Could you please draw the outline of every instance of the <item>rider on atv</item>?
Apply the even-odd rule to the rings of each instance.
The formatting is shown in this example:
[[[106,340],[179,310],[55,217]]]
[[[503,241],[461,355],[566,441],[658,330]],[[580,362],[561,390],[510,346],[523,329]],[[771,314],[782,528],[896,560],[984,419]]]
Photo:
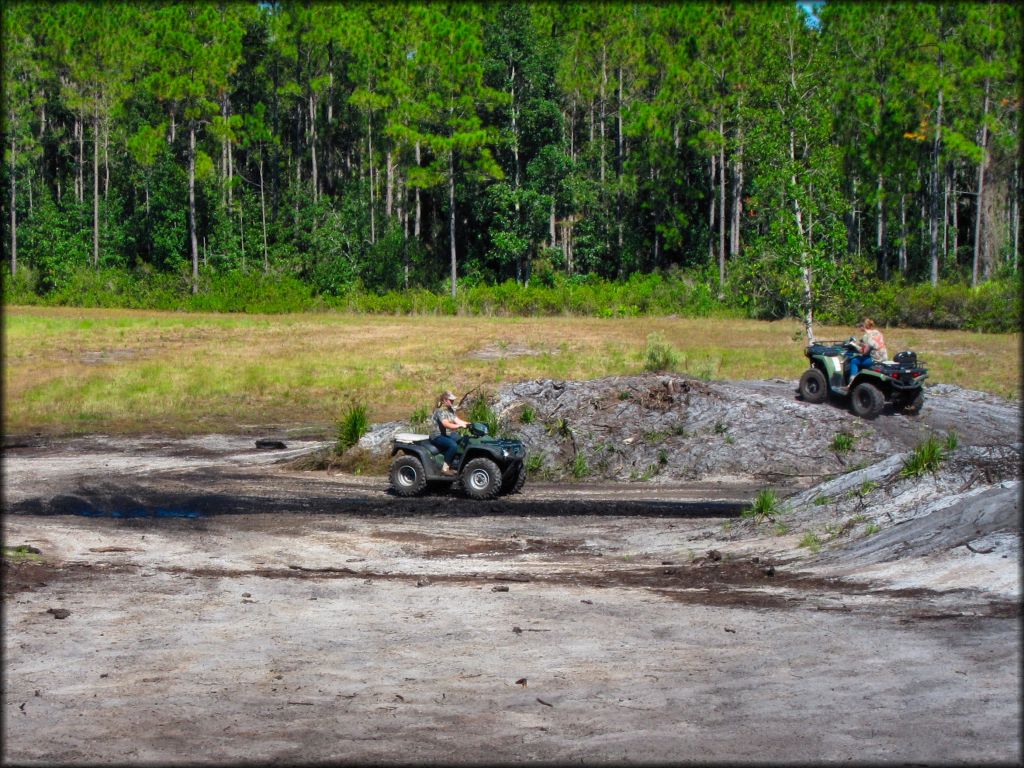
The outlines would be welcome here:
[[[442,467],[442,473],[451,476],[456,474],[455,470],[450,467],[458,450],[458,443],[448,432],[467,427],[471,424],[459,418],[455,412],[455,394],[446,389],[439,397],[432,421],[434,425],[429,441],[444,453],[444,463]]]

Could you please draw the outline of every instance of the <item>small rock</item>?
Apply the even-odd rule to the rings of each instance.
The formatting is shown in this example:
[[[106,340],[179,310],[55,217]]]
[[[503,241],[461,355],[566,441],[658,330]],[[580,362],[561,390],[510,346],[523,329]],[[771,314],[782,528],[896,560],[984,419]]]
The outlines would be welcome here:
[[[709,560],[716,562],[722,560],[722,555],[718,550],[712,549],[707,552],[707,556]]]
[[[277,450],[286,449],[286,444],[280,440],[266,439],[259,439],[255,441],[256,448],[260,449]]]
[[[520,634],[524,631],[518,626],[514,626],[512,629],[513,633],[518,634]]]
[[[71,614],[70,610],[64,609],[60,609],[50,608],[46,612],[54,616],[55,619],[65,619]]]
[[[247,592],[243,592],[241,596],[244,598],[249,598],[251,597],[251,593]]]
[[[492,592],[509,592],[509,587],[506,585],[496,585],[492,587]]]
[[[762,573],[766,576],[770,577],[775,575],[775,570],[774,566],[770,565],[762,569]]]
[[[417,580],[416,585],[418,587],[424,587],[430,585],[431,582],[427,578],[424,578]]]

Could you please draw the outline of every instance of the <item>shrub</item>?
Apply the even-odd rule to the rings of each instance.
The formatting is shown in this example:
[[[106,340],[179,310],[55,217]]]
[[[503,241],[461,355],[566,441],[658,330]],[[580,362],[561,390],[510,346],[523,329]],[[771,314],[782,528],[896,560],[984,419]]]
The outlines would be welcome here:
[[[531,424],[535,419],[536,415],[534,410],[530,405],[525,405],[520,413],[520,422],[525,425]]]
[[[855,436],[849,433],[843,432],[839,432],[834,437],[830,446],[833,451],[837,453],[842,453],[851,451],[856,440]]]
[[[680,356],[676,351],[660,334],[655,332],[648,335],[644,361],[644,370],[650,372],[667,372],[674,371],[680,362]]]
[[[351,404],[337,424],[337,430],[336,453],[340,455],[353,446],[357,444],[360,439],[368,430],[369,425],[366,407],[361,404]]]
[[[743,510],[741,516],[759,521],[767,519],[774,519],[775,516],[781,513],[779,496],[771,489],[763,489],[757,495],[749,507]]]
[[[578,452],[575,455],[570,465],[570,471],[574,478],[578,479],[582,479],[590,474],[590,470],[585,455]]]
[[[487,425],[490,435],[497,436],[499,428],[499,420],[497,414],[484,397],[475,400],[469,412],[469,422],[481,422]]]
[[[907,478],[917,477],[927,472],[936,472],[944,458],[943,448],[937,439],[932,435],[917,446],[909,457],[905,460],[900,473],[900,477]]]

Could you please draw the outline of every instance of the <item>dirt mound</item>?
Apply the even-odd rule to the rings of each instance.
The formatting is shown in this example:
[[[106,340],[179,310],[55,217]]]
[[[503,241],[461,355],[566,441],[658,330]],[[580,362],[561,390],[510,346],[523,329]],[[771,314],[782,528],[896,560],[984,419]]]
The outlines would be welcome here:
[[[812,405],[799,400],[794,381],[741,382],[706,381],[675,374],[650,374],[583,381],[535,380],[511,384],[499,390],[490,400],[499,418],[499,431],[522,439],[529,452],[531,476],[548,480],[589,479],[659,483],[725,478],[742,479],[778,486],[800,486],[877,462],[913,447],[930,434],[958,431],[961,444],[1004,445],[1017,439],[1020,407],[989,395],[947,386],[929,388],[923,413],[911,417],[888,408],[872,422],[854,417],[843,404]],[[393,433],[413,426],[393,421],[376,427],[359,445],[367,450],[386,451]]]

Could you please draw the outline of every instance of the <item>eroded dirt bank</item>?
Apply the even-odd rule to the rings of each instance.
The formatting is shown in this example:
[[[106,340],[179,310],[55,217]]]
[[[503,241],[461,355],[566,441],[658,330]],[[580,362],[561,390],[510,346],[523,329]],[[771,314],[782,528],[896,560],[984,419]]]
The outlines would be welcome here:
[[[549,451],[552,482],[529,482],[525,494],[480,505],[443,492],[409,502],[389,496],[381,479],[289,470],[289,461],[319,448],[320,440],[286,438],[286,452],[256,451],[251,436],[211,436],[194,440],[78,438],[57,443],[11,439],[4,453],[4,544],[33,550],[4,566],[4,760],[12,764],[124,762],[499,762],[805,761],[1015,763],[1020,761],[1019,408],[961,389],[933,399],[916,421],[897,414],[860,425],[832,406],[809,406],[793,399],[792,383],[724,383],[738,407],[753,409],[742,390],[777,415],[757,425],[761,442],[770,423],[787,451],[820,456],[818,477],[758,474],[738,418],[722,431],[720,389],[646,407],[629,416],[665,422],[622,448],[597,479],[571,485],[554,478],[568,435],[545,447],[542,427],[533,448]],[[961,434],[938,472],[902,478],[902,461],[923,434]],[[609,441],[589,422],[607,414],[581,397],[563,405],[578,451]],[[761,521],[737,516],[757,491],[769,484],[786,494],[785,511]],[[835,455],[825,444],[840,426],[856,431],[860,453]],[[692,469],[731,450],[748,454],[726,473]],[[542,395],[553,388],[523,384],[517,396],[549,421]],[[654,460],[662,469],[644,482],[611,482]],[[985,412],[986,430],[970,430],[959,408]],[[635,394],[666,386],[658,376],[628,381]],[[658,461],[658,450],[692,455],[691,464]],[[811,533],[821,542],[817,553],[800,543]],[[782,421],[805,424],[795,436]]]

